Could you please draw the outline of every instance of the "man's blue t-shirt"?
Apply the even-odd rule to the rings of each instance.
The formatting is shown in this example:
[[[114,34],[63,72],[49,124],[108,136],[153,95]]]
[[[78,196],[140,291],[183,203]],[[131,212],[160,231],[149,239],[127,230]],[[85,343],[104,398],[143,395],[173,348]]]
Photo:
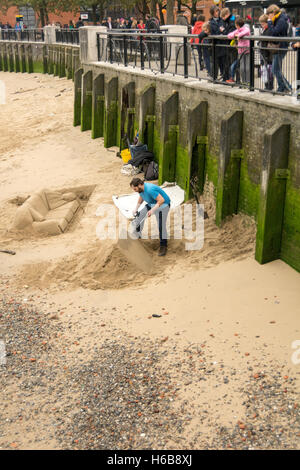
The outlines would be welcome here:
[[[143,199],[146,202],[150,205],[153,206],[157,203],[156,198],[157,198],[159,194],[163,197],[165,202],[164,202],[162,206],[159,206],[162,208],[170,204],[170,199],[168,195],[158,186],[154,184],[150,183],[144,183],[144,191],[140,193],[140,195]]]

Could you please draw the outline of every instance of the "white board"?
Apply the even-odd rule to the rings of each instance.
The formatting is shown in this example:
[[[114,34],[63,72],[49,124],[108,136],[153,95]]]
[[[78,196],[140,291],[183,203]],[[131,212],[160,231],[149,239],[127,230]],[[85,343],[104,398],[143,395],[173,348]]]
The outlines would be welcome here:
[[[112,196],[113,201],[116,206],[124,216],[128,219],[133,219],[133,211],[135,210],[139,197],[139,193],[133,192],[132,194],[116,196],[116,195]],[[173,183],[164,183],[161,187],[166,193],[170,197],[171,203],[170,209],[173,209],[181,204],[184,200],[184,190],[177,185]],[[140,211],[147,203],[143,202],[139,209]]]

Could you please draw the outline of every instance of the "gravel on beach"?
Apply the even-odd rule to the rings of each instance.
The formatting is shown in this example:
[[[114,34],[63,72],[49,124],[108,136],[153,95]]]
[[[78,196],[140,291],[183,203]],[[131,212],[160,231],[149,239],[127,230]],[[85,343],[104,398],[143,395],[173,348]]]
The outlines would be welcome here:
[[[8,296],[7,289],[0,302],[0,338],[4,341],[6,349],[6,364],[1,365],[1,402],[5,404],[0,413],[2,428],[0,432],[0,448],[108,449],[299,449],[300,435],[300,419],[299,396],[296,391],[293,377],[283,376],[281,369],[266,363],[264,370],[256,371],[249,367],[248,380],[242,384],[235,368],[220,364],[216,367],[212,361],[213,355],[207,345],[192,345],[183,350],[176,346],[176,342],[169,339],[154,341],[148,338],[134,337],[114,330],[96,346],[89,347],[65,338],[65,327],[59,319],[59,312],[46,311],[38,305],[39,301],[29,297]],[[203,383],[209,387],[211,383],[228,387],[232,384],[243,395],[245,414],[243,420],[238,420],[230,427],[221,426],[215,416],[204,407],[195,417],[194,404],[184,395],[192,386],[201,393]],[[202,426],[211,428],[210,439],[203,430]],[[189,429],[192,422],[195,426]]]

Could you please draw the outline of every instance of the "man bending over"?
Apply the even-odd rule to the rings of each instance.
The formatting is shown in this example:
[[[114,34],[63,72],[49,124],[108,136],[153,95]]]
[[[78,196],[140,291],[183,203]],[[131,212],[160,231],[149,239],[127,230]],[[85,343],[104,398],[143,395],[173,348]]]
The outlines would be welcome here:
[[[158,223],[160,242],[160,247],[158,255],[162,256],[166,255],[167,249],[167,234],[166,223],[171,201],[168,195],[158,186],[151,183],[147,183],[138,178],[133,178],[130,185],[134,191],[139,193],[139,198],[134,214],[136,218],[134,222],[134,235],[140,238],[146,216],[150,217],[151,215],[155,214]],[[144,200],[146,202],[146,206],[138,213],[138,209]]]

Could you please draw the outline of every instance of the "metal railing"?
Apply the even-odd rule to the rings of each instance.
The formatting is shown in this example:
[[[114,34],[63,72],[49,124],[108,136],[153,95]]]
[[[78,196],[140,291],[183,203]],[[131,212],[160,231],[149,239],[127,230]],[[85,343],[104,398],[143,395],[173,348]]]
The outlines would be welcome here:
[[[170,73],[176,75],[219,83],[228,86],[245,88],[251,91],[257,90],[277,94],[299,95],[300,81],[300,48],[293,48],[293,45],[300,41],[299,37],[290,37],[286,38],[278,37],[254,36],[244,37],[248,42],[247,46],[232,45],[231,41],[225,36],[209,36],[200,44],[196,44],[197,35],[187,35],[165,34],[123,31],[117,30],[97,34],[98,61],[102,61],[147,69],[155,73]]]
[[[79,44],[79,29],[56,29],[55,33],[56,35],[56,42],[59,43],[75,44]]]
[[[0,40],[17,41],[40,42],[44,42],[44,31],[42,28],[36,29],[25,29],[21,31],[19,31],[12,29],[7,29],[1,28],[0,33]]]

